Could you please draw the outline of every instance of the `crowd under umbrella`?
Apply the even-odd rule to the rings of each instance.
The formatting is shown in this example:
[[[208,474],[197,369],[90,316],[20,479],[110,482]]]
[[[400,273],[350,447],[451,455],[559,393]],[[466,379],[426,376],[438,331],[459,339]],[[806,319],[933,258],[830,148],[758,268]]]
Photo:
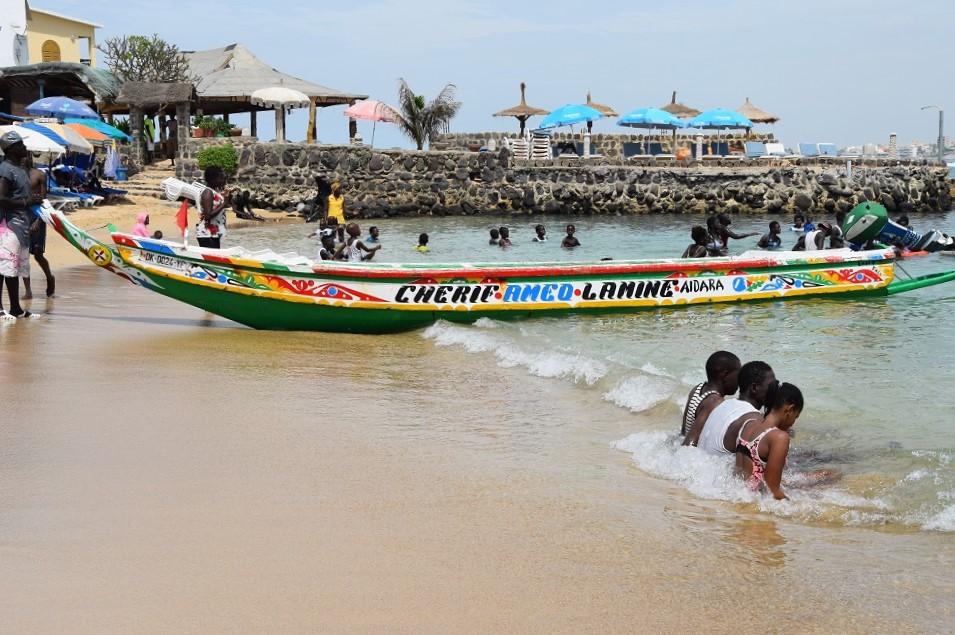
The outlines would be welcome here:
[[[779,117],[771,114],[753,105],[747,97],[743,105],[738,108],[737,112],[745,117],[754,123],[765,124],[773,124],[779,121]]]
[[[25,110],[30,115],[56,118],[61,120],[66,118],[99,119],[99,114],[88,105],[75,99],[60,96],[42,98],[28,105]]]
[[[303,93],[280,85],[256,90],[250,95],[250,101],[254,105],[275,110],[276,142],[285,143],[285,117],[287,109],[308,107],[311,99]]]
[[[667,130],[675,131],[676,129],[685,128],[687,124],[679,118],[661,109],[649,107],[637,109],[626,114],[617,121],[618,125],[639,128],[644,128],[648,130]],[[647,154],[647,143],[644,139],[644,154]]]
[[[373,128],[371,142],[371,147],[374,147],[374,139],[376,126],[377,122],[395,123],[397,115],[393,108],[382,102],[371,99],[365,99],[357,102],[350,106],[344,111],[343,115],[351,119],[373,121]]]
[[[493,116],[498,117],[513,117],[517,118],[520,124],[520,136],[524,137],[526,121],[533,116],[543,116],[548,114],[549,111],[533,107],[527,105],[525,97],[526,84],[522,81],[520,85],[521,97],[520,103],[516,106],[494,113]]]
[[[722,130],[735,129],[751,129],[753,126],[753,122],[739,113],[734,111],[719,108],[706,111],[687,121],[687,127],[701,129],[709,129],[717,131],[717,145],[719,142],[719,132]]]
[[[590,91],[588,91],[586,95],[586,101],[585,105],[598,111],[605,117],[616,117],[620,115],[610,106],[593,102]],[[592,128],[592,121],[587,122],[588,132],[591,132]]]

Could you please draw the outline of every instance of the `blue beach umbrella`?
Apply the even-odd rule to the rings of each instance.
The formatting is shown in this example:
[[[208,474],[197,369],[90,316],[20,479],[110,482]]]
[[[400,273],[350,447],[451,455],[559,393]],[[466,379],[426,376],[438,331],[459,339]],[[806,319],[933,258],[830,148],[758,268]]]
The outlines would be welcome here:
[[[68,117],[72,117],[86,119],[99,119],[98,113],[85,104],[76,100],[65,97],[51,97],[38,100],[26,107],[26,113],[37,116],[54,117],[61,119]]]
[[[713,129],[717,130],[717,144],[719,141],[719,131],[727,129],[751,129],[754,125],[752,121],[737,112],[720,108],[716,108],[701,113],[687,122],[687,127],[703,129]]]
[[[98,119],[89,119],[68,117],[64,119],[64,123],[78,123],[93,129],[112,138],[123,141],[131,141],[133,138],[117,128]]]
[[[601,119],[603,116],[601,112],[588,106],[580,104],[568,104],[556,109],[548,114],[541,122],[539,126],[539,130],[545,130],[563,126],[592,122]]]
[[[650,129],[659,129],[674,130],[686,127],[686,123],[672,114],[657,108],[648,107],[634,110],[622,116],[617,123],[622,126]],[[646,141],[644,141],[644,154],[646,154]]]

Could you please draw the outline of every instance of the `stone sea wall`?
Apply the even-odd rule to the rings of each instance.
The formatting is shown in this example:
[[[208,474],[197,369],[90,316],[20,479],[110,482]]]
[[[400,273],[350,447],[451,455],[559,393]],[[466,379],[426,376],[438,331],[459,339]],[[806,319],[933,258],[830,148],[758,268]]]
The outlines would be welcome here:
[[[251,192],[255,207],[292,210],[316,196],[314,177],[319,174],[342,181],[346,197],[346,215],[369,218],[394,215],[575,213],[580,214],[691,213],[718,211],[791,214],[797,211],[820,215],[847,210],[862,200],[877,200],[893,212],[932,212],[950,209],[952,200],[946,168],[927,165],[891,163],[854,167],[849,177],[844,164],[833,165],[641,167],[597,161],[591,163],[515,162],[506,149],[495,152],[376,150],[363,146],[343,146],[261,143],[251,140],[233,142],[239,154],[239,170],[232,183]],[[185,180],[201,179],[195,153],[210,144],[223,143],[221,139],[192,139],[183,146],[176,173]]]

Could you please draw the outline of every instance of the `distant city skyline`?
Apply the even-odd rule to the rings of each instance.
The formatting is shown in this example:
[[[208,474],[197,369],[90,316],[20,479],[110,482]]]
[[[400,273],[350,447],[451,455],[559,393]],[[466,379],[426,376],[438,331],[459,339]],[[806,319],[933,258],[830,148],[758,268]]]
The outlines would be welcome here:
[[[663,105],[677,89],[679,101],[695,108],[738,108],[746,99],[781,118],[779,124],[756,128],[771,131],[788,146],[803,142],[833,142],[839,145],[887,144],[890,133],[897,133],[901,145],[915,140],[934,145],[937,135],[938,111],[920,109],[926,105],[950,106],[949,126],[955,126],[955,87],[950,77],[955,47],[947,32],[955,7],[940,0],[903,3],[885,0],[723,1],[687,0],[649,8],[637,3],[609,0],[582,14],[579,3],[556,0],[535,7],[515,2],[355,0],[346,5],[292,0],[265,3],[235,0],[226,6],[170,0],[160,4],[139,0],[95,3],[63,0],[33,3],[39,7],[102,23],[98,42],[117,35],[156,33],[185,50],[203,50],[241,41],[263,60],[283,71],[314,82],[394,104],[398,77],[403,77],[416,92],[432,98],[446,83],[454,83],[464,107],[452,123],[452,132],[518,131],[516,119],[492,117],[492,113],[518,103],[520,81],[526,81],[528,104],[546,109],[585,101],[587,91],[622,114],[634,108]],[[319,141],[340,144],[347,140],[347,122],[342,107],[319,109]],[[389,124],[377,126],[376,147],[411,145]],[[288,117],[289,139],[304,139],[307,109]],[[595,123],[594,132],[629,132],[608,119]],[[259,114],[260,137],[270,137],[273,127],[270,113]],[[371,137],[371,125],[359,122],[359,130],[366,141]],[[247,128],[248,117],[238,116],[232,121]]]

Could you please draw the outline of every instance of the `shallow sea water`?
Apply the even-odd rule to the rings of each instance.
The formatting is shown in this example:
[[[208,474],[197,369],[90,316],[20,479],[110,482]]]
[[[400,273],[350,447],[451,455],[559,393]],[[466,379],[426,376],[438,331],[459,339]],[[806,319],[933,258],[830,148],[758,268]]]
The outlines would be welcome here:
[[[88,264],[58,272],[59,298],[33,303],[46,317],[0,329],[0,391],[6,415],[0,423],[0,610],[18,632],[262,630],[608,632],[682,630],[687,597],[700,598],[692,620],[717,633],[749,627],[806,632],[947,632],[954,620],[955,434],[951,427],[955,286],[941,286],[883,300],[770,303],[608,316],[449,325],[387,337],[256,332],[131,286]],[[709,353],[720,347],[770,362],[782,379],[798,384],[807,396],[787,477],[793,500],[779,503],[749,494],[721,462],[677,446],[675,431],[683,401]],[[583,248],[569,253],[558,248],[563,218],[509,220],[516,246],[506,251],[485,244],[492,218],[381,219],[383,259],[450,261],[587,259],[678,256],[695,218],[574,219]],[[226,243],[312,253],[308,225],[237,229]],[[831,487],[800,487],[798,472],[821,467],[837,469],[845,476]],[[932,256],[902,263],[913,274],[955,267],[955,258]],[[741,590],[752,587],[766,600],[755,614],[737,611]],[[912,220],[916,226],[955,230],[955,213]],[[421,230],[431,233],[434,252],[423,256],[410,249]],[[552,236],[546,245],[529,244],[535,222],[546,222]],[[766,219],[738,218],[739,230],[764,230]],[[736,254],[755,242],[754,237],[731,243]]]

